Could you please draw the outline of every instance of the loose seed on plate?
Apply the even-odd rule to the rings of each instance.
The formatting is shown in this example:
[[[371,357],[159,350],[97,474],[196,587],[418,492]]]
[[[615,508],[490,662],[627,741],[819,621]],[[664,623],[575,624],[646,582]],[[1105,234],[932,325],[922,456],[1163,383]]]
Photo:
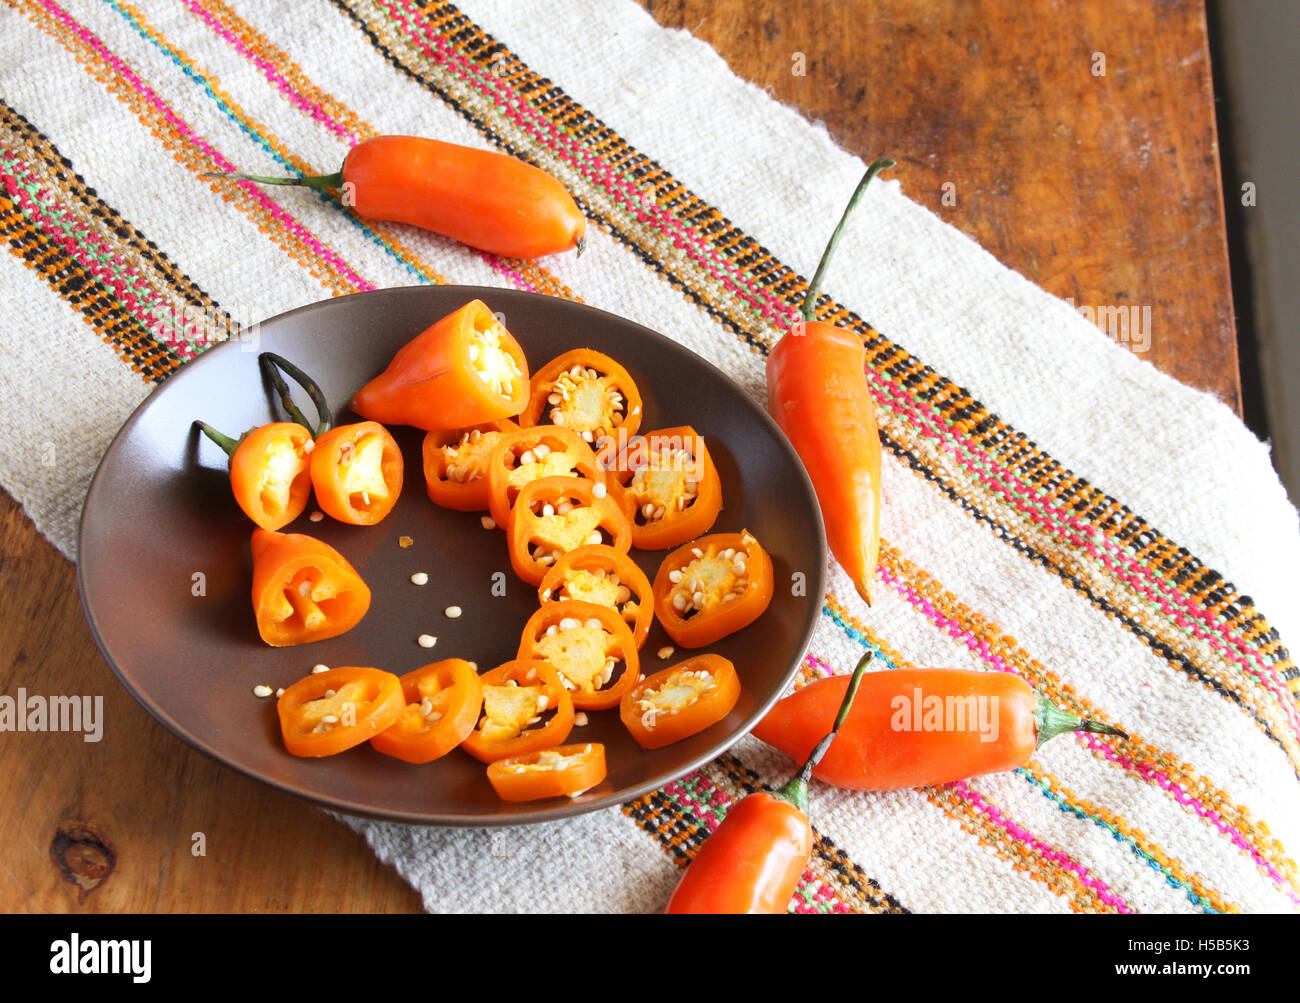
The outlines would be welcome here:
[[[582,727],[587,725],[589,720],[585,712],[578,711],[574,717],[574,725],[578,727]]]
[[[491,530],[496,528],[496,524],[493,518],[485,515],[480,518],[480,523],[485,530]]]
[[[661,660],[666,660],[672,656],[675,650],[672,646],[664,646],[659,649],[656,656]]]
[[[430,648],[436,644],[437,639],[434,635],[427,634],[422,634],[417,638],[417,642],[421,647]]]
[[[312,512],[309,516],[309,521],[314,523],[322,521],[324,517],[324,513],[318,510]]]
[[[452,619],[459,618],[462,614],[462,609],[458,606],[454,605],[446,608],[444,612],[447,617]]]
[[[329,671],[329,667],[323,664],[317,664],[312,668],[311,673],[313,674],[317,674]]]
[[[260,684],[253,687],[253,692],[256,697],[265,698],[272,695],[272,688],[264,684]]]
[[[418,572],[411,575],[410,579],[413,585],[422,586],[428,583],[428,575],[424,572]]]

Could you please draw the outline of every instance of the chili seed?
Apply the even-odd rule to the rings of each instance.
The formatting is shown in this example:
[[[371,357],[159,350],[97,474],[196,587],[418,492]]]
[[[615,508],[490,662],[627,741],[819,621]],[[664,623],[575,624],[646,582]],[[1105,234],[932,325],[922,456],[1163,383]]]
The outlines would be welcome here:
[[[458,606],[454,605],[446,608],[444,612],[447,617],[452,619],[459,618],[462,614],[462,609]]]
[[[413,585],[422,586],[428,583],[428,575],[424,572],[418,572],[411,575],[410,580]]]
[[[271,696],[273,691],[268,685],[260,684],[253,687],[253,692],[256,697],[263,698]]]
[[[437,639],[434,635],[427,634],[421,634],[417,639],[417,643],[424,648],[432,648],[436,643]]]

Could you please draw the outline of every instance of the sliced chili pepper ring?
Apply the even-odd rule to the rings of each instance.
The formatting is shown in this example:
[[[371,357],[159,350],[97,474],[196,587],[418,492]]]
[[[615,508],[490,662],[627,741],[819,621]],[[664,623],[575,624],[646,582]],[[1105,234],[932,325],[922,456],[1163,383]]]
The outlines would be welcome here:
[[[567,745],[495,761],[487,767],[488,779],[500,797],[508,801],[526,801],[565,796],[575,798],[603,781],[606,775],[605,748],[599,742]]]
[[[610,607],[572,600],[543,603],[523,628],[518,657],[544,659],[556,668],[576,707],[583,710],[599,710],[617,706],[624,694],[636,684],[640,672],[637,648],[630,630],[617,612]]]
[[[473,665],[462,659],[453,658],[432,663],[399,677],[405,706],[394,724],[371,739],[371,743],[378,752],[412,763],[423,764],[439,758],[458,746],[473,730],[479,718],[483,700],[482,683]]]
[[[484,511],[489,509],[488,462],[494,447],[503,434],[517,430],[518,426],[508,418],[467,428],[427,432],[422,447],[422,462],[428,496],[436,505],[458,511]]]
[[[556,357],[533,376],[529,403],[518,419],[521,426],[552,424],[574,429],[589,443],[595,444],[605,437],[617,435],[621,428],[628,437],[635,434],[642,420],[641,396],[630,374],[611,357],[590,349],[577,349]]]
[[[579,547],[606,543],[624,554],[630,549],[630,525],[622,508],[610,494],[597,495],[606,489],[603,483],[572,477],[545,477],[531,482],[521,490],[509,514],[508,529],[509,550],[512,566],[519,577],[530,584],[539,585],[550,565],[566,553]]]
[[[733,662],[715,654],[700,654],[645,678],[623,695],[620,704],[620,718],[638,743],[645,748],[660,748],[701,732],[725,718],[739,699],[741,687]]]
[[[305,757],[323,757],[341,752],[370,740],[395,722],[403,709],[402,689],[397,676],[372,667],[338,667],[323,673],[309,675],[286,689],[277,701],[277,712],[286,749],[294,755]]]
[[[721,480],[703,438],[689,425],[648,432],[629,441],[618,457],[616,475],[622,486],[621,500],[632,524],[632,545],[638,549],[659,550],[675,547],[706,534],[712,527],[722,507]]]
[[[530,428],[517,429],[503,435],[496,440],[488,459],[488,507],[493,519],[501,526],[507,525],[511,510],[521,489],[530,482],[547,477],[571,476],[584,478],[595,483],[605,483],[606,477],[590,447],[572,430],[558,427]]]
[[[613,547],[601,544],[580,547],[565,554],[552,565],[539,586],[539,598],[542,603],[570,599],[610,606],[631,626],[638,649],[643,645],[653,623],[653,594],[648,578],[629,556]]]
[[[671,638],[683,647],[694,648],[710,644],[750,624],[767,609],[773,594],[773,566],[769,556],[752,534],[744,531],[738,534],[713,534],[687,544],[670,553],[661,564],[654,583],[656,615]]]
[[[487,764],[505,757],[521,755],[562,744],[574,726],[574,704],[555,667],[543,660],[522,658],[506,662],[479,677],[483,688],[483,714],[476,727],[462,743],[462,749]]]
[[[386,517],[398,500],[404,480],[404,461],[399,447],[387,429],[377,422],[366,421],[336,427],[319,436],[311,456],[311,476],[319,507],[331,517],[352,525],[374,525]]]

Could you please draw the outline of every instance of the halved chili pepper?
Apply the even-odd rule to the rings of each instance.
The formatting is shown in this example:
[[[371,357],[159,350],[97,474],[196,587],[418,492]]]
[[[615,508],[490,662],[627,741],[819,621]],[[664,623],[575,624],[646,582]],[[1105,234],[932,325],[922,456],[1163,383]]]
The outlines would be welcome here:
[[[489,508],[488,479],[488,460],[497,441],[503,434],[518,429],[509,418],[468,428],[428,432],[422,446],[423,469],[428,495],[436,505],[458,511],[484,511]]]
[[[745,797],[728,811],[722,822],[697,851],[664,911],[674,914],[693,913],[728,914],[785,914],[811,855],[813,836],[809,820],[808,779],[849,713],[860,680],[870,660],[870,653],[859,662],[830,730],[816,746],[796,776],[776,792],[756,792]]]
[[[605,484],[575,477],[557,476],[531,481],[523,487],[509,513],[507,528],[509,552],[512,566],[519,577],[530,584],[539,585],[549,567],[565,553],[581,546],[607,543],[624,554],[630,549],[630,526],[623,510],[610,494],[599,495]]]
[[[715,654],[700,654],[645,678],[623,695],[620,704],[620,718],[635,740],[646,749],[660,748],[701,732],[724,719],[738,701],[742,689],[733,662]]]
[[[721,481],[703,438],[689,425],[653,431],[632,439],[622,451],[616,465],[616,477],[623,484],[621,498],[632,525],[632,545],[638,549],[660,550],[678,546],[706,534],[712,527],[722,507]]]
[[[542,659],[555,667],[576,708],[584,710],[601,710],[615,706],[637,681],[639,673],[639,656],[633,635],[618,613],[609,607],[573,600],[543,603],[523,628],[518,658]]]
[[[676,643],[689,648],[706,646],[749,625],[767,609],[774,590],[773,569],[770,557],[752,534],[744,531],[738,534],[713,534],[684,545],[668,555],[661,565],[654,581],[655,612],[665,630]]]
[[[627,554],[607,545],[601,544],[580,547],[565,554],[552,565],[539,585],[539,600],[544,603],[550,601],[577,600],[612,607],[630,625],[638,648],[643,645],[653,622],[653,594],[648,578]]]
[[[502,800],[518,802],[565,796],[576,798],[601,782],[606,776],[605,747],[599,742],[567,745],[498,760],[487,766],[487,777]]]
[[[562,425],[579,433],[586,442],[595,444],[605,437],[617,435],[621,428],[627,437],[635,434],[642,419],[641,396],[630,374],[613,358],[590,349],[578,349],[564,354],[552,360],[532,377],[530,401],[518,420],[521,427],[546,424]]]
[[[371,743],[377,751],[410,763],[423,764],[439,758],[458,746],[473,730],[478,720],[483,702],[482,683],[473,665],[465,660],[454,658],[432,663],[399,677],[405,707],[393,724],[372,738]]]
[[[1038,747],[1063,732],[1078,731],[1126,737],[1121,730],[1062,711],[1018,677],[1006,672],[904,668],[865,675],[861,696],[841,733],[812,775],[836,786],[865,790],[888,790],[926,786],[1022,767]],[[845,676],[831,676],[811,683],[777,703],[752,733],[798,761],[815,742],[845,692]]]
[[[313,642],[337,636],[349,630],[361,620],[369,608],[371,592],[359,574],[338,551],[321,541],[303,534],[287,534],[259,529],[254,531],[251,542],[253,562],[252,601],[260,635],[267,644],[279,647]]]
[[[463,428],[518,415],[528,400],[528,365],[521,347],[482,301],[474,300],[428,327],[397,352],[384,372],[363,386],[351,400],[351,409],[363,417],[381,423],[410,425],[427,430]]]
[[[399,498],[404,476],[404,462],[400,449],[390,433],[378,422],[367,421],[336,427],[318,437],[311,458],[311,472],[317,503],[326,514],[345,523],[364,526],[378,524],[392,509]]]
[[[873,163],[856,189],[825,250],[801,308],[802,318],[774,347],[766,363],[768,410],[800,456],[816,491],[830,548],[864,600],[870,605],[878,556],[881,460],[881,447],[874,407],[865,376],[866,356],[861,335],[815,320],[817,291],[848,219],[872,178],[895,162],[882,158]]]
[[[555,667],[540,659],[518,659],[504,663],[479,677],[483,688],[483,715],[477,726],[462,743],[462,749],[481,761],[489,763],[506,757],[522,755],[563,744],[575,724],[573,702]]]
[[[318,757],[333,755],[371,740],[395,722],[403,709],[402,689],[397,676],[371,667],[338,667],[322,673],[309,675],[284,690],[276,705],[286,750],[297,756]]]
[[[195,423],[207,437],[225,450],[230,459],[230,480],[233,494],[240,507],[260,528],[270,531],[278,530],[298,517],[304,510],[311,496],[310,455],[314,446],[311,433],[298,424],[289,422],[275,422],[250,430],[237,441],[217,431],[204,422]]]
[[[521,160],[500,153],[424,138],[396,135],[372,137],[351,148],[337,174],[292,178],[261,177],[239,173],[203,175],[270,184],[311,187],[318,189],[343,189],[343,202],[364,218],[411,224],[447,236],[480,250],[509,257],[532,258],[577,248],[580,253],[585,241],[585,218],[567,191],[552,175]]]
[[[606,477],[589,445],[573,430],[560,427],[527,427],[506,433],[497,439],[488,458],[487,466],[489,511],[499,526],[506,526],[519,491],[527,483],[545,477],[572,475],[605,485]]]
[[[298,368],[269,352],[259,357],[259,366],[295,422],[274,422],[248,431],[236,441],[201,420],[193,423],[229,455],[232,490],[239,506],[262,530],[275,531],[297,518],[305,508],[311,494],[310,456],[315,446],[313,436],[323,433],[329,426],[328,408],[317,385]],[[281,363],[309,394],[318,411],[318,426],[313,426],[295,405],[287,385],[274,366]]]

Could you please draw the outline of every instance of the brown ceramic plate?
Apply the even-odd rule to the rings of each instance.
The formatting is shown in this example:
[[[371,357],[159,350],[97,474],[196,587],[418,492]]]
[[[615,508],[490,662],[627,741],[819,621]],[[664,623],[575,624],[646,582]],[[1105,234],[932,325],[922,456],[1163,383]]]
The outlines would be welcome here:
[[[213,347],[166,381],[134,412],[106,451],[88,493],[80,525],[78,578],[90,626],[108,662],[134,697],[178,737],[236,770],[339,811],[412,823],[481,826],[550,820],[616,804],[656,788],[717,756],[754,726],[791,679],[819,615],[826,559],[824,535],[813,489],[796,455],[768,416],[719,370],[677,343],[630,321],[574,302],[516,291],[463,287],[414,287],[338,297],[264,321],[250,341]],[[260,642],[250,604],[250,523],[231,498],[224,454],[190,427],[196,417],[232,434],[283,416],[273,411],[257,367],[257,351],[272,350],[298,363],[319,381],[340,423],[357,419],[341,407],[409,338],[474,297],[501,314],[535,370],[563,351],[586,346],[613,356],[629,370],[643,394],[647,429],[691,424],[705,437],[721,475],[725,506],[713,531],[751,530],[773,557],[777,586],[769,611],[754,624],[709,648],[736,663],[744,691],[728,718],[693,738],[652,752],[638,747],[613,711],[597,712],[568,740],[605,742],[609,776],[581,798],[510,804],[496,798],[481,763],[458,750],[429,765],[412,766],[363,747],[317,761],[290,756],[280,742],[274,700],[254,697],[254,685],[288,686],[318,664],[377,666],[401,675],[433,660],[463,656],[485,670],[514,657],[522,627],[537,605],[536,591],[511,573],[503,532],[483,530],[478,515],[439,509],[425,495],[421,463],[422,431],[393,427],[406,461],[406,484],[396,507],[379,526],[362,528],[303,517],[286,529],[318,536],[345,554],[373,590],[372,606],[360,625],[338,638],[279,650]],[[642,650],[647,675],[686,656],[660,663],[654,653],[669,640],[657,623]],[[663,552],[632,552],[652,581]],[[493,573],[505,572],[507,596],[492,596]],[[415,643],[422,632],[439,638],[431,651]],[[409,582],[418,570],[430,576],[423,588]],[[458,620],[443,616],[450,604],[465,610]],[[803,589],[790,587],[795,573],[804,575]]]

